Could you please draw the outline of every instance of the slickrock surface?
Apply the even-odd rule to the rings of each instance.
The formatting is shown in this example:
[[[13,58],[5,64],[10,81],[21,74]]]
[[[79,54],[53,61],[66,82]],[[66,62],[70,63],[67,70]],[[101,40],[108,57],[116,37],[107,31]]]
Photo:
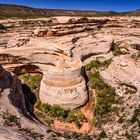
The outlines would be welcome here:
[[[104,19],[99,20],[87,19],[82,18],[76,20],[76,23],[68,23],[68,21],[63,25],[53,25],[57,23],[53,23],[48,30],[49,19],[45,21],[41,20],[36,20],[34,25],[32,20],[22,21],[11,21],[10,26],[4,20],[2,24],[7,27],[5,33],[0,35],[5,39],[1,39],[1,51],[3,55],[1,58],[1,64],[17,64],[21,65],[21,63],[26,64],[33,64],[39,67],[40,70],[43,74],[43,78],[41,82],[40,91],[40,98],[41,102],[45,103],[54,104],[58,104],[62,106],[67,109],[73,109],[78,107],[82,105],[87,101],[88,97],[85,80],[83,75],[84,71],[82,62],[89,57],[96,54],[105,54],[109,52],[112,46],[113,40],[112,35],[102,35],[97,33],[95,36],[89,32],[85,32],[85,30],[93,30],[95,27],[97,32],[97,26],[104,24],[110,20]],[[39,24],[43,27],[38,28]],[[48,24],[45,28],[44,24]],[[54,34],[50,34],[51,31]]]
[[[56,17],[56,19],[48,18],[20,20],[0,20],[0,64],[7,70],[20,74],[17,68],[24,65],[30,68],[35,65],[37,67],[30,70],[33,72],[38,71],[43,73],[43,78],[41,82],[39,97],[42,103],[57,104],[62,106],[66,109],[74,109],[85,104],[88,99],[88,93],[86,83],[84,65],[97,57],[101,60],[107,60],[112,59],[112,62],[109,67],[100,71],[101,76],[109,85],[114,86],[117,90],[118,104],[114,105],[114,107],[117,111],[118,115],[111,113],[107,116],[111,117],[111,121],[105,124],[104,123],[100,129],[95,130],[98,136],[102,129],[106,132],[108,139],[126,139],[129,133],[133,139],[139,139],[139,115],[135,114],[138,109],[139,111],[140,95],[140,29],[140,17],[114,17],[110,18],[104,17],[100,18],[60,17]],[[3,88],[9,85],[9,81],[5,75],[2,80],[7,82],[0,82],[0,87],[1,93],[7,92]],[[114,56],[112,52],[116,46],[124,53],[122,55]],[[5,71],[1,69],[0,76],[4,75]],[[122,123],[118,122],[121,118]],[[137,115],[137,119],[133,120]]]
[[[29,114],[26,108],[25,104],[24,95],[23,95],[20,82],[15,74],[5,71],[0,65],[0,139],[3,140],[12,139],[10,140],[16,139],[20,140],[29,139],[35,139],[26,134],[23,134],[22,131],[20,131],[21,128],[25,130],[31,130],[32,133],[37,133],[41,135],[45,135],[44,138],[46,138],[50,137],[48,133],[46,136],[46,132],[47,128],[46,128],[41,124],[39,122],[35,122],[35,121]],[[13,124],[10,121],[16,122]],[[9,121],[9,126],[7,126],[8,124]],[[14,116],[14,118],[11,117]],[[19,128],[16,127],[19,126]],[[15,119],[14,121],[12,120]]]

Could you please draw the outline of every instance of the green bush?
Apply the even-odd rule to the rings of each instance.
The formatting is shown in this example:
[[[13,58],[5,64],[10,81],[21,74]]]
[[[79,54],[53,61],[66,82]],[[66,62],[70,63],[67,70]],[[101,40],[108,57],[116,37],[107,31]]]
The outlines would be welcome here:
[[[98,69],[102,67],[106,67],[109,66],[112,61],[111,60],[111,59],[103,61],[104,62],[102,62],[98,60],[100,59],[96,58],[97,59],[92,61],[86,65],[85,66],[86,71],[88,71],[92,69],[93,68]]]
[[[35,89],[39,88],[40,84],[40,82],[42,79],[42,75],[40,74],[39,74],[32,76],[30,74],[28,81],[27,80],[27,84],[31,89]]]
[[[55,105],[57,104],[52,105],[52,106],[48,104],[42,104],[41,107],[42,111],[48,114],[53,117],[66,118],[68,113],[69,112],[65,110],[59,105]]]
[[[96,73],[92,73],[91,78],[92,76],[91,80],[92,78],[91,83],[91,88],[96,89],[96,103],[93,108],[94,115],[97,116],[102,116],[102,115],[107,113],[111,110],[111,106],[114,102],[115,104],[115,98],[116,92],[115,94],[115,89],[107,85],[101,78],[99,72],[94,72]]]
[[[115,56],[119,56],[125,54],[118,48],[116,48],[113,52],[114,57]]]
[[[79,120],[75,120],[74,122],[77,128],[80,129],[81,127],[80,121]]]
[[[92,74],[92,81],[91,88],[98,89],[102,89],[107,87],[107,85],[100,77],[100,76],[99,72],[96,72]]]
[[[113,51],[112,52],[114,56],[117,56],[125,54],[122,52],[117,44],[114,44]]]
[[[87,119],[85,118],[84,114],[80,111],[71,111],[70,113],[69,111],[67,118],[65,119],[69,122],[73,122],[77,120],[79,120],[81,122]]]
[[[25,81],[25,82],[28,81],[28,80],[30,76],[28,73],[24,73],[26,74],[22,74],[18,76],[18,78]]]
[[[111,110],[111,106],[114,102],[115,104],[115,94],[116,96],[115,90],[114,88],[108,87],[106,90],[106,88],[101,90],[97,90],[96,96],[97,95],[96,99],[96,103],[93,108],[94,115],[97,116],[102,116],[102,115],[107,113]]]
[[[19,79],[23,80],[25,84],[26,84],[33,90],[37,88],[39,88],[40,84],[40,82],[42,79],[42,75],[41,74],[37,74],[33,76],[27,73],[23,74],[22,74],[18,76],[19,78]]]
[[[95,60],[91,61],[90,63],[85,66],[86,71],[92,70],[90,69],[94,67],[95,68],[99,68],[99,67],[101,63],[98,59]]]
[[[78,118],[74,115],[76,114],[72,111],[67,115],[69,116],[65,119],[69,122],[72,122],[76,120]]]
[[[54,124],[54,120],[50,119],[48,119],[44,122],[46,122],[48,126],[52,126],[50,125]]]
[[[9,126],[15,126],[13,125],[20,127],[21,127],[20,122],[20,117],[19,119],[16,115],[6,114],[8,115],[4,115],[3,118],[5,120],[4,125]]]
[[[99,135],[100,138],[106,138],[107,136],[104,130],[103,129]]]

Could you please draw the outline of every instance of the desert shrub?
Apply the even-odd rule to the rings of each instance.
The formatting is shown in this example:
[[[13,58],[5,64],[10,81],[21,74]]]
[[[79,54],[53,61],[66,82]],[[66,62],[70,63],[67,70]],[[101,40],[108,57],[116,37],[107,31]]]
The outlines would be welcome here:
[[[68,114],[67,118],[65,119],[69,122],[73,122],[77,120],[79,120],[81,122],[87,119],[85,118],[84,114],[80,111],[70,111]]]
[[[31,130],[27,128],[20,128],[18,131],[21,133],[30,137],[37,140],[42,140],[44,136],[42,134],[34,132]]]
[[[24,81],[24,83],[25,83],[33,90],[37,88],[39,88],[40,84],[40,82],[42,79],[42,75],[41,74],[37,74],[33,76],[27,73],[23,74],[22,74],[18,76],[19,78],[20,79]]]
[[[54,120],[50,119],[48,119],[44,122],[46,122],[48,126],[52,126],[50,125],[54,124]]]
[[[3,116],[3,118],[5,121],[4,120],[4,125],[9,126],[16,126],[21,127],[20,122],[20,118],[19,118],[15,115],[7,114]]]
[[[65,119],[69,122],[72,122],[76,120],[77,119],[74,112],[72,111],[67,115],[69,116]]]
[[[111,64],[112,60],[110,59],[108,60],[106,60],[102,62],[100,67],[107,67]]]
[[[57,104],[52,105],[52,106],[46,103],[47,104],[42,104],[41,107],[42,111],[48,114],[53,117],[66,118],[66,117],[68,113],[69,112],[65,110],[59,105],[55,105]]]
[[[101,78],[99,72],[96,72],[92,74],[92,81],[91,88],[98,89],[102,89],[107,87],[107,85]]]
[[[84,121],[86,121],[86,119],[84,115],[81,111],[73,111],[69,112],[69,113],[66,119],[66,121],[67,121],[71,123],[74,122],[77,128],[80,128],[81,126],[81,124],[80,123]]]
[[[96,103],[93,108],[94,115],[97,116],[102,116],[104,114],[109,113],[107,112],[111,111],[111,106],[114,102],[115,104],[115,94],[116,96],[115,89],[110,87],[100,90],[97,90],[96,96],[97,95],[96,99]]]
[[[124,54],[119,48],[116,48],[113,52],[114,57],[115,56],[118,56]]]
[[[120,50],[120,49],[118,45],[114,43],[113,46],[114,44],[113,49],[113,51],[112,52],[114,56],[117,56],[125,54]]]
[[[102,130],[99,135],[100,138],[106,138],[107,136],[104,130]]]
[[[36,74],[38,75],[30,76],[29,77],[29,78],[27,82],[27,84],[31,89],[35,89],[39,88],[40,84],[40,82],[42,79],[42,75],[40,74]]]
[[[123,117],[120,117],[117,122],[121,124],[125,121],[124,120]]]
[[[29,79],[30,75],[27,73],[23,74],[22,74],[18,76],[18,78],[24,80],[25,82]]]
[[[140,116],[139,118],[140,114],[140,104],[139,107],[134,110],[134,113],[131,119],[131,123],[134,124],[136,121],[138,124],[140,130],[140,118],[139,120]]]
[[[104,62],[99,61],[99,60],[97,57],[96,59],[92,61],[86,65],[85,66],[86,71],[88,71],[92,69],[93,68],[98,69],[102,67],[108,67],[111,63],[112,62],[111,59],[103,61]]]
[[[27,96],[30,98],[26,100],[32,100],[33,99],[32,95],[35,94],[33,95],[37,97],[35,97],[37,100],[35,101],[38,101],[39,96],[38,98],[38,95],[39,91],[40,83],[42,79],[42,74],[31,75],[27,73],[23,74],[22,74],[18,76],[19,79],[23,81],[22,87],[23,89],[23,94],[24,92],[25,96]]]
[[[92,70],[90,69],[94,67],[97,68],[100,66],[101,62],[97,59],[95,60],[94,60],[89,63],[85,66],[85,68],[87,71]]]
[[[74,121],[75,125],[79,130],[81,127],[80,121],[78,119]]]

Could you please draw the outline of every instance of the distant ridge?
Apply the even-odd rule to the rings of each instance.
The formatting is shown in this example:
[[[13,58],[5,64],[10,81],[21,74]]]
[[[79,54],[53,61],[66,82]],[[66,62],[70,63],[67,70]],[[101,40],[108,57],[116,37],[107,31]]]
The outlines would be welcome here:
[[[89,11],[67,10],[50,9],[41,9],[33,8],[25,6],[16,5],[8,4],[0,4],[0,18],[8,18],[12,17],[29,18],[43,17],[56,16],[118,16],[122,15],[133,16],[140,16],[140,9],[138,10],[128,12],[124,12],[120,13],[113,11],[105,12]]]

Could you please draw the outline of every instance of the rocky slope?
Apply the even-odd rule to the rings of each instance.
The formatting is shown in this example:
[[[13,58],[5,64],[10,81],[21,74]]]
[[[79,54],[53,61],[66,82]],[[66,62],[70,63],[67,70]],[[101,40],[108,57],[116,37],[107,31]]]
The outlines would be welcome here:
[[[68,10],[58,10],[52,9],[54,10],[48,9],[38,9],[24,6],[16,5],[0,4],[1,11],[0,9],[1,14],[0,15],[5,17],[7,17],[5,16],[10,17],[11,14],[13,18],[14,17],[17,17],[22,16],[23,18],[28,17],[41,17],[56,16],[80,16],[93,15],[95,14],[96,16],[96,12],[92,11],[87,11],[89,12],[83,11],[78,11],[74,10],[76,11]]]
[[[125,15],[130,16],[140,16],[140,10],[138,10],[127,12],[123,12],[121,13],[112,11],[106,12],[90,11],[86,11],[70,10],[64,10],[48,9],[38,9],[24,6],[16,5],[0,4],[0,18],[9,18],[11,17],[28,18],[26,17],[31,18],[43,17],[56,16],[90,16],[88,17],[93,16],[120,16],[124,15],[125,17]]]
[[[46,129],[47,130],[43,125],[38,122],[35,122],[35,121],[29,114],[26,108],[24,96],[23,92],[22,94],[21,84],[16,75],[12,73],[5,71],[0,65],[0,139],[4,140],[11,139],[17,139],[21,140],[28,139],[35,139],[30,135],[35,133],[40,137],[37,138],[42,137],[45,135],[47,136],[43,137],[46,138],[46,139],[51,136],[47,135],[46,135]],[[31,134],[26,133],[26,129],[28,132],[29,130]]]

